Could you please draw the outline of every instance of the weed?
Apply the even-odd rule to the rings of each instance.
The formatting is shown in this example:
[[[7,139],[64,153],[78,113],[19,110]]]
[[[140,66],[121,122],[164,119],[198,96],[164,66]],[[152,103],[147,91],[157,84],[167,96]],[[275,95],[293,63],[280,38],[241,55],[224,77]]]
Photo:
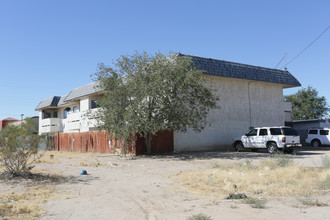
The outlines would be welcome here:
[[[222,168],[222,166],[218,164],[212,164],[212,168],[215,169]]]
[[[323,203],[318,201],[318,199],[314,199],[310,197],[302,197],[304,198],[299,198],[297,199],[302,205],[307,206],[319,206],[317,207],[327,206],[327,204]]]
[[[227,197],[225,198],[228,199],[244,199],[248,197],[244,194],[238,193],[240,194],[231,194]]]
[[[276,154],[274,157],[276,162],[277,167],[287,167],[293,164],[293,159],[291,155],[280,154]]]
[[[327,155],[323,155],[321,158],[321,166],[324,168],[329,169],[330,167],[330,157]]]
[[[204,214],[200,213],[201,214],[193,215],[187,218],[187,220],[212,220],[211,217]]]
[[[26,192],[21,194],[13,192],[9,192],[0,196],[0,217],[24,217],[21,219],[28,218],[34,218],[46,212],[40,208],[39,205],[45,203],[51,196],[54,190],[52,187],[48,188],[42,187],[30,187]]]
[[[231,205],[230,208],[235,209],[237,209],[239,207],[235,205]]]
[[[320,188],[326,190],[330,189],[330,175],[327,175],[325,179],[324,180],[320,182]]]
[[[266,207],[266,201],[264,200],[259,199],[250,197],[249,197],[245,199],[244,198],[244,203],[247,204],[249,204],[252,208],[265,209]]]

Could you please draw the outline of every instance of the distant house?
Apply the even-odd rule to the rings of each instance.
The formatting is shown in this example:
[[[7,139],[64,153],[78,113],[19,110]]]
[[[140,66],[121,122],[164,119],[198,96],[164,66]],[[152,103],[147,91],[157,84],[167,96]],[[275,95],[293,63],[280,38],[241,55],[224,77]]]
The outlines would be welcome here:
[[[284,102],[283,93],[283,89],[301,86],[298,80],[291,74],[287,71],[243,64],[220,60],[180,54],[178,55],[190,57],[198,69],[206,71],[204,75],[208,86],[215,90],[215,92],[220,98],[219,104],[221,109],[210,111],[208,117],[208,121],[212,124],[201,132],[197,133],[191,130],[185,133],[176,132],[172,135],[174,148],[175,151],[190,151],[227,149],[231,145],[233,137],[241,135],[247,132],[251,127],[264,126],[280,126],[284,125],[286,121],[291,121],[291,103]],[[40,102],[36,109],[39,113],[39,133],[52,135],[58,132],[68,133],[73,132],[93,131],[97,130],[96,121],[81,117],[89,110],[97,110],[97,98],[102,96],[103,92],[95,88],[95,84],[94,83],[72,90],[68,95],[62,96],[55,96],[47,99]]]
[[[55,96],[41,101],[38,105],[35,110],[39,112],[39,134],[44,134],[52,136],[56,133],[61,132],[67,133],[74,132],[80,132],[93,131],[97,130],[97,124],[96,120],[89,119],[84,115],[89,111],[98,111],[97,98],[104,94],[100,89],[96,88],[96,83],[90,83],[90,84],[74,89],[68,94],[63,96]]]
[[[25,120],[20,120],[9,117],[10,118],[8,118],[1,120],[0,121],[0,129],[1,131],[4,127],[5,129],[5,126],[9,124],[12,125],[19,125]],[[38,125],[39,123],[39,117],[37,116],[33,116],[35,117],[31,117],[34,121],[34,123]]]
[[[8,124],[15,122],[20,121],[20,120],[9,117],[10,118],[8,118],[1,120],[0,121],[0,130],[1,130]]]

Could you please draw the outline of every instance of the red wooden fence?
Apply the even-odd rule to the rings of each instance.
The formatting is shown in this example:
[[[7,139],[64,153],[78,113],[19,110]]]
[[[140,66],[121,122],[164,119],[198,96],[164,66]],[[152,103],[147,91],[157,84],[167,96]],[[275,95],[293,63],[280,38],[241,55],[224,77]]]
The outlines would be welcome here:
[[[105,153],[110,153],[114,154],[118,148],[115,147],[116,143],[114,140],[111,140],[105,131],[95,131],[91,132],[69,133],[59,133],[55,134],[55,149],[59,151],[82,152]],[[161,131],[154,135],[152,141],[152,153],[157,154],[172,152],[174,150],[173,131]],[[145,154],[146,150],[146,146],[144,138],[138,137],[135,143],[133,143],[128,150],[127,154],[134,154],[138,155]]]

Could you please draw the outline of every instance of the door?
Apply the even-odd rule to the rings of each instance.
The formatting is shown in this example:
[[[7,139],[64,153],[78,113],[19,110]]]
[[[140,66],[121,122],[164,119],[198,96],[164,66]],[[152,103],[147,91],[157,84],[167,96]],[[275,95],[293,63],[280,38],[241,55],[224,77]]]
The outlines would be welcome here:
[[[244,147],[249,148],[253,148],[257,147],[256,144],[258,132],[258,129],[253,129],[249,132],[248,132],[242,141],[243,141]]]

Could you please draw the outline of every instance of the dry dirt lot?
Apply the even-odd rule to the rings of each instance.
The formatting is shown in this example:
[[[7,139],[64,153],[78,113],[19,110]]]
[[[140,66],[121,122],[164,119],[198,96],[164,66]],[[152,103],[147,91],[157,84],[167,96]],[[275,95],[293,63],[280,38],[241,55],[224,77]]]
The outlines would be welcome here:
[[[191,171],[200,171],[217,168],[234,166],[238,164],[250,163],[255,164],[271,156],[265,152],[206,152],[184,153],[162,156],[125,157],[96,154],[87,154],[52,152],[47,152],[33,170],[35,172],[60,177],[57,182],[50,183],[46,181],[35,184],[30,180],[0,180],[0,196],[13,192],[21,194],[37,185],[38,189],[50,189],[51,196],[45,196],[43,200],[38,201],[40,210],[38,219],[128,219],[156,219],[186,219],[191,216],[202,213],[213,219],[268,219],[330,219],[330,193],[327,189],[321,194],[305,197],[314,202],[306,203],[302,202],[303,198],[294,196],[283,196],[279,197],[268,195],[264,208],[254,208],[240,200],[228,200],[222,195],[217,195],[216,191],[210,196],[199,191],[191,191],[180,183],[180,176]],[[315,150],[311,148],[300,150],[294,158],[294,163],[307,167],[319,166],[321,157],[325,155],[330,156],[330,148],[326,147]],[[8,218],[25,219],[29,216],[14,215]],[[38,196],[38,191],[28,195],[27,201],[34,196]],[[82,169],[86,169],[89,175],[79,175]],[[54,155],[54,159],[50,159],[50,154]],[[0,204],[5,202],[3,196]],[[255,198],[260,197],[256,193]]]

